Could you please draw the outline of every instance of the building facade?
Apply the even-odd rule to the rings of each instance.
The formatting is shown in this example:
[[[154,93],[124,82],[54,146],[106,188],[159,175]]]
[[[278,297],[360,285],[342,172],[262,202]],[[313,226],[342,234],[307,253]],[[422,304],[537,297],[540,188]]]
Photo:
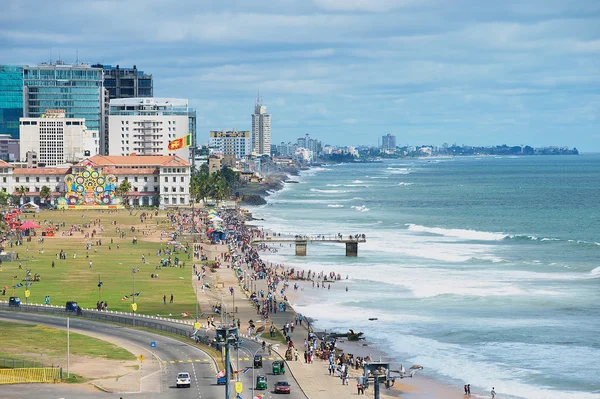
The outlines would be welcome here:
[[[233,155],[237,158],[240,159],[251,155],[252,151],[252,139],[249,131],[238,131],[234,129],[233,131],[210,131],[209,146],[225,155]]]
[[[190,118],[195,118],[195,112],[188,107],[187,99],[147,98],[132,98],[110,100],[109,123],[109,155],[115,155],[126,156],[131,154],[144,155],[176,155],[181,158],[188,160],[190,156],[189,146],[175,150],[168,150],[169,142],[188,135],[191,123]]]
[[[55,64],[41,64],[37,66],[28,66],[23,68],[23,116],[30,118],[39,118],[48,110],[63,109],[67,118],[84,118],[88,129],[102,132],[102,121],[101,114],[103,91],[102,86],[103,82],[102,69],[98,68],[93,68],[86,64],[67,65],[58,60]]]
[[[396,136],[392,135],[388,133],[387,135],[383,136],[382,137],[382,144],[381,146],[382,150],[395,150],[396,148]]]
[[[20,144],[19,139],[15,139],[9,134],[0,134],[0,160],[2,160],[11,162],[19,160],[20,148]]]
[[[46,166],[53,166],[79,162],[85,157],[93,156],[99,154],[99,133],[95,130],[88,130],[84,118],[66,118],[64,110],[48,110],[39,118],[20,118],[20,153],[19,160],[23,162],[27,161],[26,153],[33,152],[37,154],[37,163]]]
[[[0,160],[0,184],[1,190],[11,194],[19,199],[20,204],[32,201],[39,204],[45,202],[55,204],[57,198],[62,196],[66,193],[65,176],[76,175],[90,167],[95,170],[100,171],[106,176],[111,175],[115,176],[117,185],[126,180],[130,183],[132,190],[123,197],[131,206],[156,206],[160,204],[167,206],[184,206],[189,203],[190,165],[187,161],[175,156],[129,156],[125,157],[97,155],[86,159],[71,167],[65,168],[50,167],[40,168],[19,168]],[[50,190],[50,198],[41,198],[41,190],[46,185]]]
[[[19,139],[19,120],[23,115],[23,68],[19,66],[0,65],[0,134],[8,134],[14,139]]]
[[[267,113],[266,105],[262,105],[260,98],[256,102],[254,113],[252,116],[252,132],[253,154],[258,156],[263,155],[270,155],[271,145],[271,115]]]
[[[151,74],[147,74],[137,69],[135,65],[131,68],[122,68],[118,65],[115,66],[109,65],[96,64],[91,67],[103,69],[104,79],[104,87],[109,91],[109,99],[133,98],[146,97],[153,97],[153,78]]]

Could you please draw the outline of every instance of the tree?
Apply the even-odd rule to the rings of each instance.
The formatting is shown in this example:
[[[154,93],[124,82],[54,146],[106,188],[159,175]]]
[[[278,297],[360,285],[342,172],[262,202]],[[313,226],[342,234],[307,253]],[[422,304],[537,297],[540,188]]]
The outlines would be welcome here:
[[[40,197],[45,201],[46,201],[50,198],[51,192],[49,187],[44,185],[44,186],[41,187],[40,193]]]
[[[19,199],[19,203],[22,204],[23,200],[23,196],[28,192],[26,188],[22,185],[16,189],[16,193],[17,193]]]
[[[228,184],[221,171],[217,171],[210,176],[210,196],[217,201],[217,204],[228,196],[230,192],[230,188]]]
[[[10,196],[7,192],[0,190],[0,206],[7,206],[10,200]]]
[[[129,183],[127,179],[124,179],[119,185],[116,190],[118,195],[120,195],[123,199],[124,202],[127,206],[128,202],[128,200],[127,202],[128,195],[132,188],[131,184]]]

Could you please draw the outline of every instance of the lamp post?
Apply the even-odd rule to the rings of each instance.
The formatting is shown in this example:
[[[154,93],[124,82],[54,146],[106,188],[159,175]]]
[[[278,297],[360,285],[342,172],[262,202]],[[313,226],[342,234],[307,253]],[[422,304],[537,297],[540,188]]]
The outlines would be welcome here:
[[[132,325],[135,326],[135,313],[136,309],[135,302],[135,275],[136,271],[135,267],[133,268],[132,269]]]
[[[254,358],[258,353],[259,352],[264,350],[261,348],[259,348],[255,353],[251,355],[252,367],[252,389],[251,387],[252,393],[252,398],[256,397],[255,396],[255,375]],[[251,354],[251,353],[248,349],[246,353]]]

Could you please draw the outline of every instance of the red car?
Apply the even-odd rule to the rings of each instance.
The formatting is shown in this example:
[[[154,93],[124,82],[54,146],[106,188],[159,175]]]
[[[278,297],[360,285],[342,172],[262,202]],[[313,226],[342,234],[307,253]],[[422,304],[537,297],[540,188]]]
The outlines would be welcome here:
[[[284,381],[280,381],[275,384],[275,388],[274,392],[277,393],[291,394],[290,393],[290,387],[289,383]]]

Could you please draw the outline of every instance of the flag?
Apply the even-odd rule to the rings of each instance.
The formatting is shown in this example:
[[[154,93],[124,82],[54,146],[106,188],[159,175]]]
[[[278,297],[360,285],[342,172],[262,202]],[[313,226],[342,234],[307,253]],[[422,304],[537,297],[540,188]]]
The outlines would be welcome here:
[[[169,142],[168,147],[169,150],[176,150],[187,147],[191,145],[191,135],[186,135],[186,136],[178,138]]]
[[[190,317],[190,314],[187,312],[183,312],[181,315],[182,319],[184,317]]]
[[[226,371],[225,370],[221,370],[217,375],[217,378],[220,378],[225,376],[226,375]]]

